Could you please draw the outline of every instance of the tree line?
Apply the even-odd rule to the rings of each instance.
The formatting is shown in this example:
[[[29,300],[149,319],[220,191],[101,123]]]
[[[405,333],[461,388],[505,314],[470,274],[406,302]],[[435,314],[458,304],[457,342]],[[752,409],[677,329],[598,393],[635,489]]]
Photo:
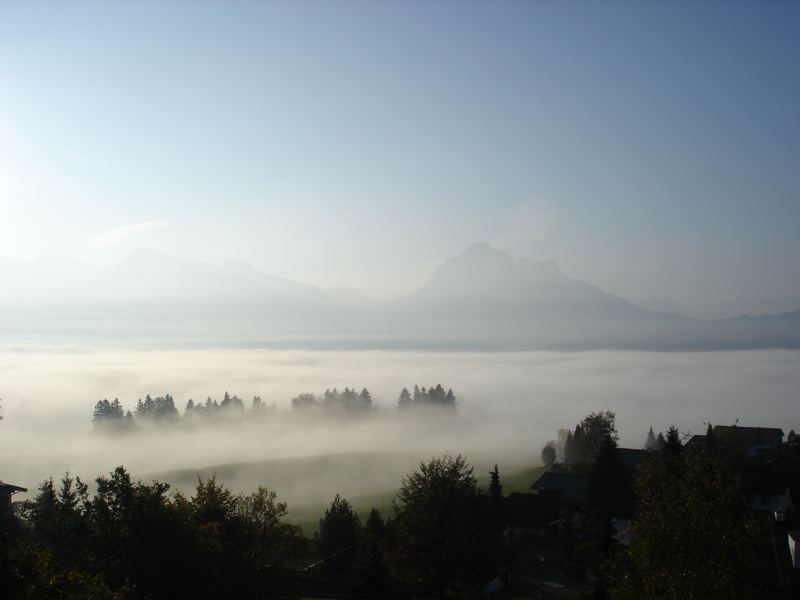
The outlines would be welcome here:
[[[92,421],[97,428],[132,429],[136,423],[151,423],[168,424],[180,421],[230,419],[241,417],[247,412],[250,416],[262,417],[277,411],[277,406],[273,403],[270,407],[258,396],[253,397],[248,408],[241,398],[226,391],[221,402],[209,397],[203,402],[196,402],[190,398],[186,403],[183,415],[179,412],[174,399],[170,394],[154,397],[147,395],[144,400],[139,399],[133,411],[125,409],[119,400],[102,399],[95,404],[92,415]],[[365,414],[377,408],[368,389],[364,388],[359,392],[354,388],[346,387],[341,392],[336,388],[326,390],[322,394],[302,393],[290,400],[291,411],[305,411],[309,409],[320,409],[332,413]],[[413,394],[406,388],[402,389],[397,402],[397,408],[402,410],[440,407],[449,408],[456,406],[456,397],[451,388],[445,391],[441,383],[429,388],[414,386]]]
[[[66,474],[57,485],[51,478],[42,483],[34,500],[16,504],[16,515],[0,517],[0,581],[4,597],[49,600],[155,600],[185,597],[204,599],[261,599],[324,592],[350,596],[355,594],[476,598],[506,558],[500,522],[494,517],[492,495],[478,486],[471,467],[462,456],[445,456],[425,462],[402,481],[390,514],[385,517],[373,508],[363,525],[348,501],[337,495],[320,519],[318,534],[308,539],[299,527],[286,523],[287,506],[265,487],[252,494],[234,494],[213,478],[199,481],[192,496],[169,492],[169,485],[155,481],[150,484],[134,481],[123,466],[96,480],[96,492],[90,495],[87,484]]]

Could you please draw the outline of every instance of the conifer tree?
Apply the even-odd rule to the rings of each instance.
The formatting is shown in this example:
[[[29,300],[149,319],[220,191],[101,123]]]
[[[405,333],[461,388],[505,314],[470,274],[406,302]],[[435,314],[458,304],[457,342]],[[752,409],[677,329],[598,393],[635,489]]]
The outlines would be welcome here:
[[[445,404],[449,406],[454,406],[456,402],[456,398],[451,388],[449,388],[447,392],[445,400]]]
[[[655,434],[651,425],[646,439],[644,447],[645,450],[652,451],[656,450],[657,442]]]
[[[551,469],[556,461],[556,453],[555,442],[550,441],[542,448],[541,455],[541,459],[546,468]]]
[[[403,409],[410,408],[413,403],[411,396],[408,389],[404,387],[402,390],[398,399],[397,406],[398,409]]]
[[[363,388],[359,395],[360,404],[359,408],[363,410],[368,410],[372,408],[372,399],[371,395],[367,389]]]
[[[361,528],[360,521],[348,501],[337,494],[333,501],[320,520],[317,541],[320,553],[324,559],[323,572],[338,580],[351,583],[355,572],[358,545]]]

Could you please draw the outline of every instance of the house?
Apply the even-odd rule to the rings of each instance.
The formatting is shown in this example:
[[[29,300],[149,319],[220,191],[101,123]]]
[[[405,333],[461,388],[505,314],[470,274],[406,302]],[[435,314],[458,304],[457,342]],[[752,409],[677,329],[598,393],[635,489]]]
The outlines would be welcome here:
[[[11,504],[12,496],[16,493],[23,492],[27,492],[27,488],[22,487],[0,481],[0,515],[6,515],[11,513]]]
[[[717,446],[741,457],[756,456],[760,451],[775,448],[783,442],[784,432],[778,428],[727,426],[716,425],[711,429]],[[684,445],[689,452],[698,452],[705,447],[706,435],[695,435]]]
[[[756,510],[774,513],[780,510],[790,511],[794,508],[791,496],[792,475],[790,471],[783,470],[769,465],[756,467],[746,468],[743,474],[743,500],[750,507]]]
[[[551,495],[529,494],[513,492],[505,500],[505,512],[510,525],[514,528],[542,533],[557,525],[564,519],[568,519],[577,512],[577,507],[567,500]]]
[[[530,489],[537,491],[539,495],[553,497],[569,501],[578,505],[583,505],[588,501],[589,493],[589,489],[588,480],[586,476],[580,474],[560,472],[546,472],[533,484]]]
[[[660,453],[656,451],[643,449],[621,448],[617,448],[617,454],[625,469],[631,474],[638,473],[647,461]]]
[[[788,532],[788,542],[791,558],[793,568],[800,568],[800,530],[793,530]]]

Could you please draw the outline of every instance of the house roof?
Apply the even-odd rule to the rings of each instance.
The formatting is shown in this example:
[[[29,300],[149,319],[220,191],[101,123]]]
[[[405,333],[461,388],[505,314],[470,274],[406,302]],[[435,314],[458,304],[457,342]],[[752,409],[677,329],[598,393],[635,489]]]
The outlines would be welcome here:
[[[27,488],[22,487],[7,483],[0,480],[0,494],[9,495],[19,492],[28,492]]]
[[[706,435],[693,435],[684,445],[686,449],[691,450],[699,450],[703,448],[705,443]]]
[[[783,439],[784,433],[780,428],[772,428],[729,426],[715,425],[712,430],[717,443],[728,450],[740,455],[747,455],[755,446],[772,446],[778,443]],[[706,435],[693,435],[684,446],[691,451],[700,451],[705,445]]]
[[[745,427],[741,427],[736,425],[728,426],[717,425],[713,427],[713,433],[720,439],[734,439],[738,441],[747,442],[752,446],[761,445],[771,445],[781,440],[784,436],[783,431],[779,428]]]
[[[583,475],[571,473],[551,472],[546,472],[531,486],[531,489],[547,493],[555,493],[565,498],[577,503],[583,503],[586,499],[588,492],[588,479]]]

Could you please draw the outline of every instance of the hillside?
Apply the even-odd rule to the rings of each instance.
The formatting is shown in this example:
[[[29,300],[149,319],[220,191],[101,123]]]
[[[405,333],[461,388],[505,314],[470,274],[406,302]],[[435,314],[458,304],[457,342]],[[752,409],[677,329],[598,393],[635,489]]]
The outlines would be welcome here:
[[[144,481],[158,480],[169,483],[173,490],[191,495],[199,479],[214,477],[234,492],[251,492],[261,485],[277,493],[279,500],[288,502],[288,520],[302,526],[307,535],[316,530],[319,519],[337,493],[348,499],[363,519],[372,507],[378,508],[384,515],[390,514],[392,502],[404,476],[418,467],[421,459],[429,459],[410,452],[380,452],[374,451],[273,459],[261,461],[236,463],[184,470],[148,473],[137,475]],[[504,492],[526,491],[539,475],[543,467],[505,466],[501,464],[500,469]],[[478,463],[473,466],[480,485],[488,485],[488,472],[493,465]]]

